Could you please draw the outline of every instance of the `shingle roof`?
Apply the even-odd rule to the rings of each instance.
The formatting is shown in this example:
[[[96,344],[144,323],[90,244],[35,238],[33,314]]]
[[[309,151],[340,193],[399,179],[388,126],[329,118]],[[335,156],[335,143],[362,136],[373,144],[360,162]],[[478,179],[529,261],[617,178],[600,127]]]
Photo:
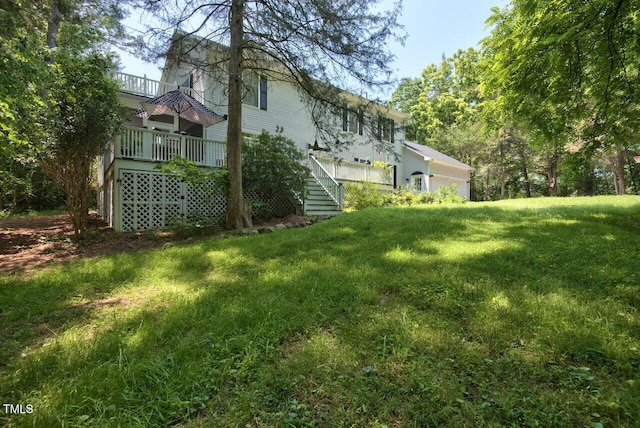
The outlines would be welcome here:
[[[404,145],[411,150],[423,156],[431,159],[438,162],[449,164],[452,166],[469,170],[474,170],[471,166],[457,160],[427,146],[416,143],[405,141]]]

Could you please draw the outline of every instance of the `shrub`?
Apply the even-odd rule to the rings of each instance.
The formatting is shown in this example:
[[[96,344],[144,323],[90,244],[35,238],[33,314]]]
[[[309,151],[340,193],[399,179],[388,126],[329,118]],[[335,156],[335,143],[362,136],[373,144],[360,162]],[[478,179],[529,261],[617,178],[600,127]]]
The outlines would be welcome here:
[[[263,219],[278,215],[287,210],[295,211],[296,198],[305,198],[306,188],[306,179],[309,174],[309,169],[301,164],[304,154],[295,147],[295,143],[282,135],[282,129],[278,128],[275,136],[264,130],[256,139],[244,139],[242,145],[243,190],[246,198],[252,198],[252,218]],[[219,203],[220,197],[226,195],[228,182],[226,169],[218,169],[200,168],[192,161],[176,155],[171,161],[157,166],[160,171],[179,178],[183,182],[195,188],[209,207]],[[192,212],[183,220],[177,221],[181,225],[199,227],[223,221],[223,218],[208,218],[204,213]],[[279,197],[292,202],[282,210],[272,206]]]
[[[392,202],[393,202],[390,206],[408,205],[412,205],[420,203],[419,200],[420,196],[413,191],[410,187],[403,186],[393,192]]]
[[[383,205],[384,199],[380,193],[378,187],[375,183],[367,182],[354,182],[345,184],[344,188],[345,192],[343,205],[346,210],[359,210],[367,208],[378,207]]]
[[[457,185],[451,182],[450,186],[438,188],[435,194],[435,200],[439,203],[465,203],[466,199],[457,193]]]
[[[258,218],[266,218],[278,214],[278,210],[271,206],[274,200],[278,199],[282,196],[291,202],[292,208],[298,198],[303,199],[306,195],[306,180],[310,173],[309,169],[301,163],[305,158],[305,154],[298,149],[292,140],[282,135],[282,128],[278,127],[275,134],[264,131],[255,139],[247,139],[243,141],[243,189],[246,195],[255,195],[259,199],[251,201],[254,207],[254,216]]]
[[[368,182],[357,182],[355,183],[347,183],[345,187],[344,206],[347,211],[383,206],[395,206],[438,203],[462,203],[467,202],[465,198],[457,194],[457,188],[455,184],[445,187],[441,187],[435,192],[415,193],[411,187],[406,186],[396,189],[392,192],[388,192],[380,191],[379,186],[374,183]]]

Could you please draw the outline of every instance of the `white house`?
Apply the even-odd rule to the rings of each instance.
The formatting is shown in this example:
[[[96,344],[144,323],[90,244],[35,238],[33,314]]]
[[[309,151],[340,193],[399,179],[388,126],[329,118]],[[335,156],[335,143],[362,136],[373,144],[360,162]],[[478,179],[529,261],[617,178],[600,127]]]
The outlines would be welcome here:
[[[410,185],[416,192],[432,192],[443,186],[455,185],[459,195],[470,201],[470,175],[473,170],[472,167],[424,145],[406,141],[403,146],[403,177],[406,183]]]
[[[192,160],[201,167],[216,168],[226,166],[226,121],[205,128],[176,114],[165,114],[146,117],[139,114],[141,102],[178,88],[220,115],[227,114],[225,76],[214,76],[193,65],[168,61],[160,82],[122,73],[114,73],[121,83],[120,101],[130,108],[130,115],[121,133],[107,145],[99,161],[98,181],[100,212],[115,230],[139,230],[165,227],[175,219],[194,213],[223,217],[226,201],[220,196],[212,200],[173,177],[159,172],[156,166],[178,154]],[[277,127],[283,128],[283,135],[294,141],[300,150],[309,154],[308,165],[312,171],[307,201],[289,200],[268,201],[283,215],[297,209],[311,215],[332,215],[342,211],[342,183],[350,181],[372,181],[390,189],[411,182],[418,191],[429,191],[454,181],[468,199],[468,179],[471,168],[433,150],[405,141],[404,124],[408,116],[380,105],[374,106],[374,115],[368,119],[377,122],[377,126],[364,126],[365,120],[356,107],[363,102],[363,98],[345,92],[343,113],[332,118],[337,137],[354,142],[340,151],[326,152],[314,126],[308,106],[300,97],[292,84],[269,73],[247,72],[243,79],[248,92],[244,96],[242,130],[247,137],[260,134],[264,130],[274,133]],[[206,59],[219,45],[204,44],[192,50],[192,54]]]

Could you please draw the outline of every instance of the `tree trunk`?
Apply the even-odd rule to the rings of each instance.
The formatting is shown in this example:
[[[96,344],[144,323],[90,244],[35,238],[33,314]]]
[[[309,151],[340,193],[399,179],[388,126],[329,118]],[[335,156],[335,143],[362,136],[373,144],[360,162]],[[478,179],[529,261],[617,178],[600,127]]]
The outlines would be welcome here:
[[[595,172],[594,167],[590,164],[589,169],[589,170],[586,175],[585,184],[585,195],[588,196],[594,196],[595,194]]]
[[[547,174],[549,189],[549,194],[553,197],[557,196],[557,169],[559,156],[555,148],[552,154],[547,149],[546,153],[547,163]]]
[[[608,155],[607,158],[608,163],[612,173],[613,178],[614,190],[616,194],[619,194],[618,186],[618,182],[616,170],[615,161],[613,156]]]
[[[505,162],[505,141],[501,140],[499,144],[500,164],[500,173],[501,195],[501,200],[505,200],[505,177],[506,173]]]
[[[522,172],[524,180],[524,186],[525,194],[527,198],[531,198],[531,187],[528,169],[528,159],[524,142],[521,140],[517,141],[518,146],[518,150],[520,159]]]
[[[607,159],[613,175],[614,188],[617,195],[624,195],[626,192],[625,188],[624,171],[625,161],[624,148],[620,148],[619,150],[616,150],[615,155],[608,155]]]
[[[625,180],[624,176],[625,162],[625,148],[621,147],[617,153],[617,160],[616,164],[617,168],[618,188],[618,195],[624,195],[626,192]]]
[[[57,47],[57,41],[61,19],[61,13],[58,0],[54,0],[52,3],[47,28],[47,33],[46,37],[47,43],[47,47],[52,50]],[[48,58],[49,62],[53,63],[53,58],[52,56]]]
[[[66,195],[66,204],[74,229],[74,234],[77,238],[86,231],[88,224],[88,213],[90,200],[91,176],[91,171],[90,164],[69,156],[68,160],[63,164],[55,165],[63,172],[59,174],[59,178],[62,182]]]
[[[241,229],[243,225],[243,200],[242,177],[241,147],[242,131],[242,86],[243,24],[244,0],[232,0],[230,26],[231,38],[230,43],[228,113],[227,148],[227,160],[229,185],[227,197],[226,225],[227,229]]]
[[[490,197],[490,171],[491,173],[490,167],[488,167],[486,172],[484,190],[484,200],[487,201],[491,200]]]
[[[243,226],[246,227],[253,227],[252,218],[252,202],[250,201],[244,201],[243,204],[243,211],[242,215],[243,221]]]

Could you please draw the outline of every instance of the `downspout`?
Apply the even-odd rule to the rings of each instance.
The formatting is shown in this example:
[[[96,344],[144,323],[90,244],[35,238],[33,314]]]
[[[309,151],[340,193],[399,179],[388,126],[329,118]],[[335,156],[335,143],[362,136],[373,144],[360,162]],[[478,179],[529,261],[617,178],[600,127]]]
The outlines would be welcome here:
[[[397,165],[393,165],[393,188],[396,189],[397,187]]]

